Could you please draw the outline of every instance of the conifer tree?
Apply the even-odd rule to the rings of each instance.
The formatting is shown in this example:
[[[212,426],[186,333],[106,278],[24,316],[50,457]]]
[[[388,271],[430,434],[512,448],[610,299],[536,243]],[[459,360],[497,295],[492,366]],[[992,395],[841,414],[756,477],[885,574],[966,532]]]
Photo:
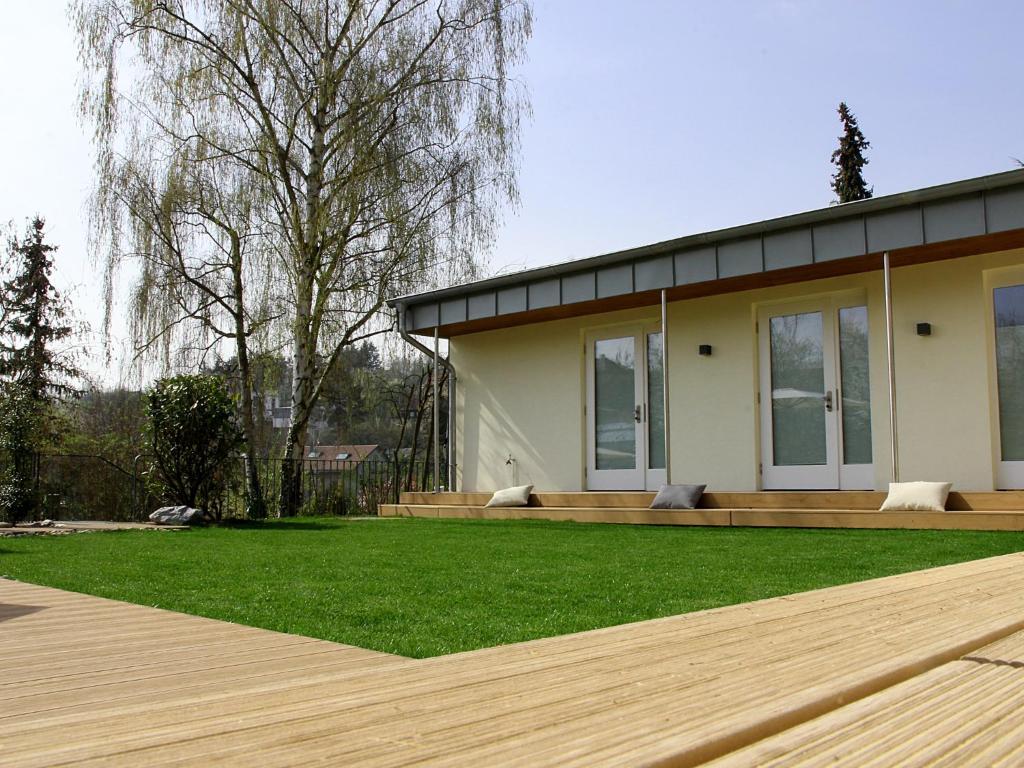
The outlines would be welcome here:
[[[78,394],[74,384],[81,374],[67,345],[75,330],[70,321],[70,309],[51,281],[54,247],[45,241],[43,220],[37,216],[29,225],[23,239],[12,238],[2,267],[7,279],[0,283],[0,439],[0,514],[12,524],[30,516],[36,507],[33,480],[36,457],[51,431],[52,400]]]
[[[12,238],[9,244],[9,267],[15,273],[2,286],[5,323],[0,336],[0,379],[21,386],[32,400],[42,402],[75,394],[74,381],[82,375],[75,363],[73,354],[64,347],[75,331],[70,321],[70,308],[52,283],[53,254],[58,248],[45,242],[44,220],[37,216],[30,223],[22,240]]]
[[[833,175],[831,185],[837,196],[837,202],[842,203],[871,198],[874,190],[866,185],[861,169],[869,162],[863,154],[870,145],[859,128],[856,118],[845,103],[841,102],[838,108],[838,113],[843,126],[843,133],[839,138],[839,146],[832,154],[831,161],[836,167],[836,171]]]

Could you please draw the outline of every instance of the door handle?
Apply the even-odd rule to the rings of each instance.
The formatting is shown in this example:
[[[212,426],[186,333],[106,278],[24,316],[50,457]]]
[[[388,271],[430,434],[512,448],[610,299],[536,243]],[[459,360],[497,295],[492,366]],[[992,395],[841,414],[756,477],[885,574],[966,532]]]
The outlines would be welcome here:
[[[641,405],[635,405],[634,418],[636,423],[640,423],[642,421],[641,410]]]
[[[825,406],[827,412],[833,412],[833,394],[831,390],[830,390],[825,393],[823,398]]]

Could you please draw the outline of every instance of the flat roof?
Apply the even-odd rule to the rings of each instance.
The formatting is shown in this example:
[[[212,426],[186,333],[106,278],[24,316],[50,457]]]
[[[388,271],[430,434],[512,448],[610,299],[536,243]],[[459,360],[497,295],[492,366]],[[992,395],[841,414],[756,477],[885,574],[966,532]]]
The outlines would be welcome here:
[[[466,332],[494,325],[495,318],[515,316],[513,324],[548,318],[554,308],[706,283],[863,257],[877,253],[1024,229],[1024,168],[830,207],[702,233],[643,246],[516,272],[437,290],[393,298],[387,303],[398,310],[407,330],[416,333],[433,332],[434,328],[448,328]]]

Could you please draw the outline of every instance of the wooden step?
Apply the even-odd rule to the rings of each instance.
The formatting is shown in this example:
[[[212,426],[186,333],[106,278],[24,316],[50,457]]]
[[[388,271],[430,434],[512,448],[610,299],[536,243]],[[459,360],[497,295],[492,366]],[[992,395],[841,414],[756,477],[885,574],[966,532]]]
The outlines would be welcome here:
[[[626,508],[647,508],[656,494],[648,492],[542,492],[531,494],[529,503],[530,507],[574,507],[597,508],[605,507]],[[493,494],[489,492],[434,493],[410,492],[401,494],[400,503],[420,505],[429,504],[440,504],[456,506],[483,506],[489,501]]]
[[[883,492],[869,491],[771,491],[767,492],[709,492],[704,494],[699,505],[701,509],[852,510],[878,510],[887,495]],[[539,492],[530,495],[529,507],[586,508],[648,508],[655,495],[651,492]],[[950,494],[947,504],[947,511],[1005,511],[1024,510],[1024,491],[954,492]],[[491,497],[491,492],[434,493],[411,492],[401,494],[400,503],[413,505],[484,506]]]
[[[586,507],[493,507],[458,505],[422,505],[401,504],[380,506],[380,515],[384,517],[421,517],[459,519],[502,520],[531,519],[588,523],[650,524],[659,525],[730,526],[729,511],[705,509],[689,510],[652,510],[646,507],[632,508]]]
[[[906,511],[884,512],[876,510],[829,510],[737,509],[730,512],[730,525],[740,527],[854,528],[870,529],[961,530],[996,531],[1024,531],[1024,511],[1005,511],[948,510],[944,512],[916,512]]]
[[[1024,531],[1024,511],[987,511],[957,510],[942,512],[884,512],[861,509],[727,509],[653,510],[642,507],[544,507],[538,506],[490,508],[478,505],[414,504],[380,505],[380,515],[384,517],[415,517],[496,520],[530,519],[595,523],[702,526],[830,528],[949,530]]]

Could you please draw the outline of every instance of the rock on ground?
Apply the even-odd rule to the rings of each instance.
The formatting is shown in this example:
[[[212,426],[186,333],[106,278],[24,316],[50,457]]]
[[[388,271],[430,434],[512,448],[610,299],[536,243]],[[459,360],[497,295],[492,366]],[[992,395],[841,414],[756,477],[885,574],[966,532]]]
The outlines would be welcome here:
[[[205,516],[204,511],[185,506],[167,506],[159,509],[150,514],[149,520],[157,524],[168,525],[191,525],[201,523],[205,521]]]

